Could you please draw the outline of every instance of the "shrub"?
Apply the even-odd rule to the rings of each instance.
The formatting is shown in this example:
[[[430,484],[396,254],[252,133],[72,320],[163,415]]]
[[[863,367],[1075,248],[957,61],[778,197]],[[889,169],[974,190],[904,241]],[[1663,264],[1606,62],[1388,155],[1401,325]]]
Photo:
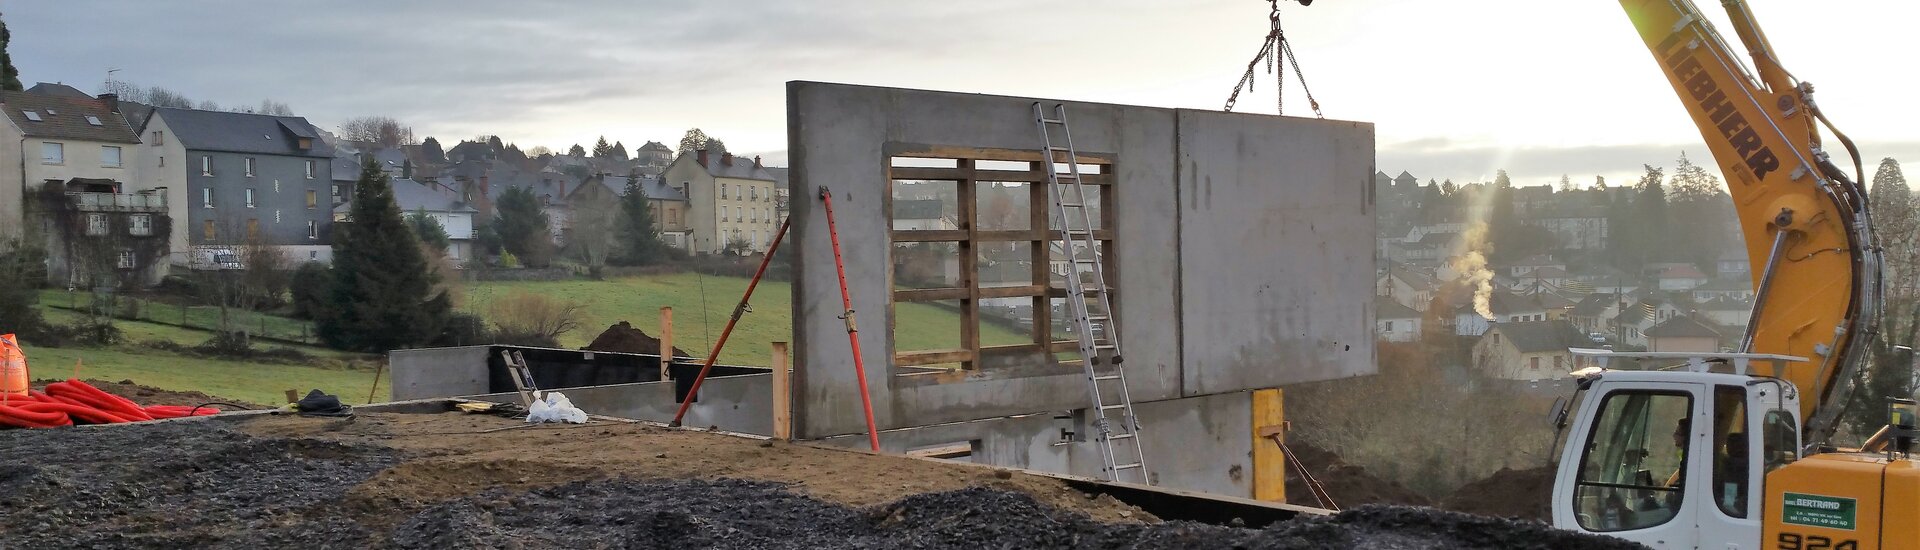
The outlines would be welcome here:
[[[484,344],[493,342],[493,335],[485,320],[477,315],[469,313],[452,313],[441,333],[430,344],[437,346],[460,346]]]
[[[578,315],[584,304],[561,301],[550,297],[521,290],[516,291],[490,304],[488,315],[495,327],[495,342],[556,348],[559,336],[578,327]]]
[[[325,303],[325,294],[330,287],[330,270],[326,265],[319,262],[306,262],[294,269],[289,286],[294,317],[311,320]]]

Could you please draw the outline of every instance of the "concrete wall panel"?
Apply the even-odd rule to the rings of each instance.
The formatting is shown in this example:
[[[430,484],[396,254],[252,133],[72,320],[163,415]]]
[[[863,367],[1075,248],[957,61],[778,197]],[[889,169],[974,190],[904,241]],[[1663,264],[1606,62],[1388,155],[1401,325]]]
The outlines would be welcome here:
[[[772,436],[771,374],[710,377],[702,383],[700,400],[689,408],[682,425],[694,428],[716,427],[725,431]],[[674,401],[674,382],[666,381],[557,389],[579,408],[590,414],[659,422],[671,422],[679,404]],[[518,393],[497,393],[474,397],[479,400],[519,403]]]
[[[1374,224],[1370,194],[1374,144],[1372,126],[1364,123],[1181,110],[1180,115],[1180,169],[1181,331],[1186,395],[1199,395],[1369,374],[1375,371],[1372,302]]]

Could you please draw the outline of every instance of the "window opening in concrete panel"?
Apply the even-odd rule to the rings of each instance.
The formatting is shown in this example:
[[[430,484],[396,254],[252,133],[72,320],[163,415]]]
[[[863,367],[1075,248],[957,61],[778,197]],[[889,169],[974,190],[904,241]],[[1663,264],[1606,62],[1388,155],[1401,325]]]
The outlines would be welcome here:
[[[965,325],[961,322],[962,300],[932,300],[920,302],[898,304],[895,309],[893,333],[896,353],[896,365],[903,367],[919,367],[909,372],[920,373],[942,372],[962,369],[972,360],[964,340]]]
[[[1045,186],[1019,182],[984,182],[976,188],[976,205],[979,229],[983,232],[1008,231],[1027,231],[1031,226],[1030,215],[1032,188]]]
[[[891,228],[894,366],[896,384],[942,383],[1058,374],[1079,368],[1076,337],[1068,327],[1065,300],[1066,278],[1072,267],[1067,253],[1058,251],[1060,238],[1044,162],[1038,151],[952,148],[966,158],[889,157],[891,188],[886,209]],[[1083,155],[1086,195],[1096,243],[1081,253],[1102,258],[1110,286],[1119,280],[1112,256],[1100,253],[1112,244],[1103,186],[1111,184],[1105,163],[1114,162],[1109,155]],[[928,329],[958,331],[957,348],[925,348]],[[1074,209],[1075,229],[1088,226]],[[954,369],[970,372],[965,376],[936,376],[954,373]]]
[[[891,228],[896,231],[952,231],[961,229],[958,217],[958,182],[934,180],[893,180],[892,188]]]

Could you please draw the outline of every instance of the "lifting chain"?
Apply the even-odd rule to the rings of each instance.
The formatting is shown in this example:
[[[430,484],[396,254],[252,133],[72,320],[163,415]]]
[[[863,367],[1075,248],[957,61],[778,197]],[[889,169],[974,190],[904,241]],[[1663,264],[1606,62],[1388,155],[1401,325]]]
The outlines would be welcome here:
[[[1243,90],[1253,92],[1256,71],[1264,61],[1267,72],[1275,75],[1276,105],[1276,114],[1284,114],[1284,76],[1287,66],[1291,66],[1308,98],[1311,108],[1317,117],[1325,118],[1319,105],[1308,87],[1290,43],[1286,39],[1279,20],[1278,0],[1268,0],[1270,5],[1269,21],[1270,31],[1263,41],[1263,45],[1250,62],[1226,101],[1223,110],[1231,112]],[[1286,64],[1276,68],[1276,60],[1284,56]]]

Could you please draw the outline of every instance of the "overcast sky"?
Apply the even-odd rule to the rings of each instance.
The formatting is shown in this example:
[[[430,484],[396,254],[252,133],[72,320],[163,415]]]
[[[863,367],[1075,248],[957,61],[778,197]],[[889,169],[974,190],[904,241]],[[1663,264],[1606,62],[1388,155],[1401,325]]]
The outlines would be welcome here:
[[[559,150],[604,135],[632,147],[653,139],[673,145],[687,128],[699,126],[734,150],[785,159],[784,81],[811,80],[1218,110],[1265,33],[1267,4],[1257,0],[967,1],[684,2],[475,0],[434,2],[349,0],[301,4],[236,0],[7,2],[12,56],[24,82],[61,81],[97,93],[111,67],[117,79],[164,87],[232,107],[272,97],[327,129],[359,114],[395,116],[447,145],[482,133]],[[1376,123],[1380,170],[1462,182],[1486,179],[1506,167],[1519,185],[1556,181],[1563,172],[1584,185],[1598,173],[1617,183],[1635,176],[1642,162],[1669,166],[1682,151],[1706,159],[1701,138],[1616,2],[1603,0],[1321,0],[1313,6],[1283,5],[1283,23],[1327,117]],[[1788,69],[1819,86],[1819,100],[1833,120],[1862,144],[1870,172],[1881,156],[1920,162],[1920,132],[1912,98],[1920,79],[1908,26],[1920,19],[1920,3],[1889,0],[1751,1]],[[1240,111],[1273,112],[1271,77],[1262,73],[1258,93],[1241,98]],[[1289,87],[1288,114],[1312,116],[1299,89]],[[1700,4],[1725,28],[1718,1]]]

